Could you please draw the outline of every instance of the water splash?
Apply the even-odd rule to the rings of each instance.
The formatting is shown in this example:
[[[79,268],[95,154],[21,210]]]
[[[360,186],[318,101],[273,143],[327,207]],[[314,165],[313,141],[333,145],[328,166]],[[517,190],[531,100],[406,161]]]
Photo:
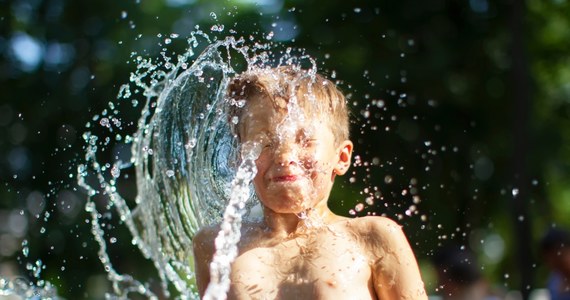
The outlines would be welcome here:
[[[229,103],[225,96],[230,78],[237,74],[236,67],[241,65],[248,69],[267,66],[271,55],[270,44],[257,43],[247,46],[245,40],[232,37],[213,41],[204,33],[196,30],[188,40],[189,49],[174,62],[163,50],[162,63],[136,56],[137,70],[131,74],[131,82],[120,88],[118,99],[134,106],[144,103],[140,117],[136,125],[137,131],[132,136],[115,134],[124,131],[117,106],[110,103],[109,109],[93,119],[94,125],[88,124],[89,131],[83,135],[86,145],[85,163],[78,166],[78,183],[88,191],[89,199],[85,207],[91,216],[92,233],[100,246],[98,253],[113,287],[114,297],[124,299],[131,293],[138,293],[152,299],[160,296],[147,285],[126,274],[121,274],[115,269],[107,252],[108,231],[102,221],[105,215],[114,210],[133,237],[132,244],[138,246],[144,256],[152,261],[162,282],[162,293],[170,298],[169,285],[174,286],[182,299],[197,298],[193,269],[192,238],[200,227],[217,223],[222,223],[216,246],[217,251],[212,264],[211,284],[206,297],[212,299],[224,298],[229,286],[229,266],[236,256],[242,218],[253,204],[251,182],[255,174],[255,161],[260,150],[257,144],[246,145],[238,152],[236,139],[231,132],[226,111]],[[135,168],[137,195],[134,201],[121,195],[117,186]],[[129,159],[115,155],[113,162],[105,163],[102,153],[109,152],[114,141],[132,146]],[[288,48],[277,64],[290,64],[305,58],[293,56]],[[96,134],[94,126],[100,126],[115,140]],[[209,45],[196,58],[193,53],[205,43]],[[142,95],[144,100],[136,99]]]
[[[5,278],[0,278],[0,298],[13,299],[10,297],[18,297],[14,299],[44,299],[49,300],[54,299],[58,299],[56,289],[48,282],[39,282],[38,284],[34,284],[22,278],[14,278],[13,280],[9,280]]]
[[[41,272],[45,269],[45,264],[39,259],[32,263],[27,261],[25,268],[31,275],[34,280],[33,282],[21,277],[16,277],[9,279],[0,276],[0,298],[7,297],[12,300],[12,297],[26,299],[59,299],[57,295],[57,289],[49,282],[41,279]],[[29,256],[29,248],[27,240],[22,240],[22,254],[26,260]]]

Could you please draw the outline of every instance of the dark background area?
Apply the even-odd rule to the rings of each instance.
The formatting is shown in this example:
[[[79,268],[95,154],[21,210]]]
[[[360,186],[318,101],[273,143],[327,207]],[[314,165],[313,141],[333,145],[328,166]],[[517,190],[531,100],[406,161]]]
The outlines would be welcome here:
[[[358,156],[351,173],[338,181],[329,204],[339,215],[385,214],[402,224],[418,257],[429,294],[436,293],[435,278],[429,260],[440,247],[452,243],[474,250],[485,275],[499,289],[520,291],[525,298],[534,289],[544,287],[547,272],[537,252],[537,242],[549,226],[570,227],[570,143],[570,3],[563,0],[501,1],[479,0],[451,1],[292,1],[276,0],[206,1],[194,0],[134,1],[0,0],[0,276],[25,276],[36,282],[31,266],[41,260],[41,279],[51,281],[63,298],[101,298],[109,289],[84,207],[87,196],[75,183],[77,165],[83,161],[85,124],[116,100],[120,87],[135,69],[132,53],[158,58],[165,38],[175,33],[179,38],[168,48],[179,53],[185,49],[184,41],[197,26],[213,36],[235,35],[263,39],[271,30],[278,47],[304,48],[306,53],[316,58],[321,72],[337,81],[350,100],[353,114],[352,135]],[[109,251],[119,270],[153,284],[154,270],[131,244],[126,230],[118,228],[118,243]],[[223,32],[210,32],[211,25],[225,25]],[[127,110],[125,118],[137,119],[137,111]],[[367,205],[366,197],[376,199]]]

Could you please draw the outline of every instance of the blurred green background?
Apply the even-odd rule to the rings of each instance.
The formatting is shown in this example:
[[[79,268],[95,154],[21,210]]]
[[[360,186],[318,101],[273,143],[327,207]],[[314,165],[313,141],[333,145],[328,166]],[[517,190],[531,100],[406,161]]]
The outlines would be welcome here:
[[[356,145],[354,172],[337,181],[330,204],[337,213],[345,215],[385,214],[402,224],[418,257],[429,294],[435,294],[437,287],[430,259],[439,248],[448,244],[460,245],[475,252],[484,275],[498,289],[520,291],[525,299],[533,289],[544,287],[547,272],[537,250],[537,242],[549,226],[570,227],[570,3],[565,0],[529,0],[321,1],[249,0],[229,1],[173,0],[0,0],[0,276],[24,276],[37,281],[25,265],[42,260],[41,278],[52,282],[64,298],[102,298],[109,289],[84,208],[86,194],[75,184],[76,165],[82,161],[84,125],[116,99],[120,87],[135,69],[132,53],[158,58],[166,36],[178,36],[177,54],[184,50],[184,40],[197,27],[214,36],[242,36],[262,40],[273,31],[272,41],[283,47],[302,48],[317,60],[321,72],[337,81],[350,99],[353,114],[352,135]],[[152,266],[131,243],[127,231],[119,225],[115,233],[119,241],[109,252],[118,270],[155,285],[159,283]],[[223,32],[211,32],[212,25],[224,25]],[[22,245],[29,245],[29,255],[22,254]],[[376,199],[372,205],[365,204],[367,196]]]

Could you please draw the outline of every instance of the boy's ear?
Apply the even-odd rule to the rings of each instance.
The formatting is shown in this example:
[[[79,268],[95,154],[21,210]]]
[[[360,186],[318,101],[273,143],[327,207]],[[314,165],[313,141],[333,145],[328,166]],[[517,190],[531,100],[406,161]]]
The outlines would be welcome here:
[[[336,166],[334,169],[335,174],[340,175],[344,175],[348,170],[351,164],[351,159],[353,147],[353,143],[349,140],[344,140],[340,145],[338,149],[338,161]]]

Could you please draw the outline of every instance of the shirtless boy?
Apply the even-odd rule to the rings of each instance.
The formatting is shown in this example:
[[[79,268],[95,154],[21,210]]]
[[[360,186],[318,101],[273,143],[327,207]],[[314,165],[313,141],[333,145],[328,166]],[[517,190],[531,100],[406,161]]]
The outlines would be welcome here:
[[[229,299],[427,299],[415,257],[399,225],[387,218],[374,216],[350,219],[336,215],[329,210],[327,202],[335,177],[346,173],[351,163],[353,144],[348,138],[349,121],[345,98],[333,83],[319,75],[311,75],[308,71],[285,67],[247,72],[239,76],[230,84],[229,97],[237,102],[245,100],[243,107],[234,106],[230,114],[240,119],[235,131],[240,141],[260,143],[263,147],[256,162],[257,170],[253,183],[263,209],[263,218],[258,222],[243,224],[238,256],[232,265]],[[194,238],[196,276],[199,293],[203,296],[209,282],[209,265],[215,251],[214,240],[220,228],[210,227],[201,230]]]

